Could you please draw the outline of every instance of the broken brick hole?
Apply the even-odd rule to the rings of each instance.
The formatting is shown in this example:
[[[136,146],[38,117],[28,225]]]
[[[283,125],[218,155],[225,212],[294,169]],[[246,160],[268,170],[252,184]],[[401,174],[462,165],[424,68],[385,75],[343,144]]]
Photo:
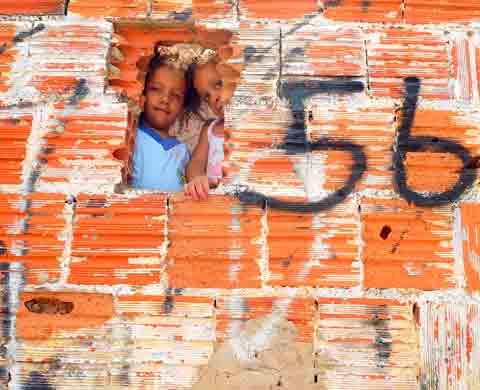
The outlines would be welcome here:
[[[386,240],[389,236],[392,231],[392,230],[389,225],[384,225],[386,226],[383,226],[380,232],[380,237],[384,240]]]
[[[415,323],[418,325],[420,324],[420,309],[418,304],[416,303],[414,303],[412,308],[412,312]]]
[[[72,313],[74,306],[73,302],[67,302],[63,301],[53,298],[41,298],[35,298],[28,301],[24,302],[25,307],[31,312],[39,314],[58,314],[62,315]]]

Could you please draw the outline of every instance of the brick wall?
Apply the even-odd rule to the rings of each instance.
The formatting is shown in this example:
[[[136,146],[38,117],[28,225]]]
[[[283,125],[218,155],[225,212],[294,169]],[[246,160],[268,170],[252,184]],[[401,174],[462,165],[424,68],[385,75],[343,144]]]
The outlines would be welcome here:
[[[0,383],[4,389],[249,389],[480,389],[480,238],[480,196],[477,180],[480,151],[480,56],[480,1],[388,0],[229,0],[3,0],[0,4],[0,278],[2,328],[0,358]],[[145,67],[156,42],[172,43],[193,42],[218,50],[225,86],[234,94],[226,112],[229,153],[225,183],[205,202],[194,202],[180,194],[163,194],[122,188]]]

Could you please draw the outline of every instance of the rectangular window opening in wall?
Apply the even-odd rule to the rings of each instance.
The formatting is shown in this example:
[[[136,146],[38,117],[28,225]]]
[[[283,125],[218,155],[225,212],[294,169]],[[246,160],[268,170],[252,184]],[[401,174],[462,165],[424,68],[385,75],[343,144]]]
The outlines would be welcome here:
[[[188,25],[162,26],[153,27],[149,24],[120,24],[115,25],[119,43],[112,48],[111,67],[115,69],[116,76],[110,80],[112,86],[125,96],[129,104],[129,126],[125,146],[115,152],[115,157],[124,162],[123,181],[116,191],[121,192],[130,189],[172,193],[184,192],[196,200],[206,199],[210,190],[215,189],[223,179],[223,170],[225,157],[224,108],[228,103],[236,86],[236,80],[232,80],[232,74],[237,74],[226,62],[234,52],[230,46],[231,33],[224,30],[209,30]]]

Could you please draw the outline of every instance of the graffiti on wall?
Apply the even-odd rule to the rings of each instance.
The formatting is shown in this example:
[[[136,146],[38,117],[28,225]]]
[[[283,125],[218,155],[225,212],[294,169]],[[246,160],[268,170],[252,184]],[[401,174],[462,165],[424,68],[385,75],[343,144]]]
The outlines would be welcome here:
[[[415,77],[404,78],[404,92],[401,123],[397,131],[396,147],[393,152],[392,159],[394,187],[398,194],[407,201],[419,206],[439,206],[456,201],[474,182],[476,178],[476,172],[471,167],[472,157],[467,149],[455,141],[437,137],[419,136],[412,136],[411,131],[414,121],[421,84],[420,80]],[[318,201],[312,202],[289,202],[257,192],[248,190],[238,192],[239,200],[246,204],[255,204],[262,207],[266,204],[275,209],[305,213],[316,212],[327,210],[342,202],[354,189],[356,183],[360,180],[368,165],[367,157],[363,151],[363,147],[348,140],[339,141],[324,137],[313,143],[307,141],[306,132],[305,99],[317,94],[333,92],[338,93],[349,93],[360,92],[365,88],[361,81],[339,80],[329,81],[318,80],[285,82],[280,86],[280,97],[286,98],[293,113],[294,123],[289,127],[285,140],[279,149],[285,150],[287,154],[303,154],[319,151],[326,151],[333,150],[350,152],[353,162],[350,174],[342,187]],[[457,182],[448,190],[440,193],[432,193],[424,194],[412,190],[407,183],[407,174],[404,162],[408,152],[419,152],[427,150],[439,153],[446,153],[453,154],[461,160],[462,168],[458,174]]]

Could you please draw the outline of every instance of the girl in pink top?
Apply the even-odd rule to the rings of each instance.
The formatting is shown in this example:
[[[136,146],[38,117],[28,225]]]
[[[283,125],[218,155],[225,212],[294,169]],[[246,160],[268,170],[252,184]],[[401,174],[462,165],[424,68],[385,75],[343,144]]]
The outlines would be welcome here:
[[[192,157],[186,169],[186,173],[187,183],[185,187],[186,194],[191,195],[194,200],[198,200],[207,199],[209,188],[218,185],[222,175],[222,164],[224,157],[224,147],[223,98],[223,83],[220,75],[217,69],[216,61],[212,60],[205,64],[195,66],[194,71],[193,83],[199,98],[203,101],[207,103],[211,111],[216,115],[217,119],[206,123],[203,127],[200,136],[199,141],[192,154]]]

